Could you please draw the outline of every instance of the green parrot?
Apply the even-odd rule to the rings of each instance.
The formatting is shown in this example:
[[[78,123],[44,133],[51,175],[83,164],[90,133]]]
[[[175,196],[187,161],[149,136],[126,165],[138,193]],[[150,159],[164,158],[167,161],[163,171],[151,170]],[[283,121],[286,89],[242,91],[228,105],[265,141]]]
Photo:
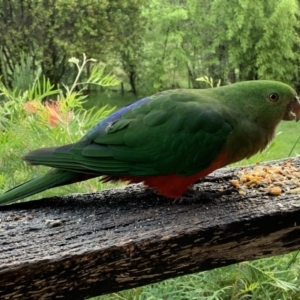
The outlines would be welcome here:
[[[65,185],[103,175],[101,181],[126,181],[132,183],[142,182],[148,187],[153,189],[159,194],[169,198],[180,198],[194,182],[219,168],[251,156],[264,149],[273,138],[276,127],[281,120],[298,120],[300,116],[300,103],[295,91],[289,86],[280,82],[259,80],[241,82],[222,87],[205,89],[184,89],[168,90],[140,100],[117,111],[101,121],[76,143],[56,147],[39,149],[28,153],[22,158],[31,165],[44,165],[52,168],[49,172],[11,189],[0,196],[0,205],[10,203],[54,187]]]

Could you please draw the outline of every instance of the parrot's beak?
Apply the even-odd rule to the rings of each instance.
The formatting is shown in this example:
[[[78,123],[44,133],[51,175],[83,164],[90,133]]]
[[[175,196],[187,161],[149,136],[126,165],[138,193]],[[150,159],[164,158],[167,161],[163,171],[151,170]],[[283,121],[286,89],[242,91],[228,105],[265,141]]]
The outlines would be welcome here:
[[[288,104],[286,112],[284,116],[283,120],[296,120],[296,122],[298,122],[300,118],[300,106],[299,97],[297,96],[295,97],[294,97],[293,101],[292,101]]]

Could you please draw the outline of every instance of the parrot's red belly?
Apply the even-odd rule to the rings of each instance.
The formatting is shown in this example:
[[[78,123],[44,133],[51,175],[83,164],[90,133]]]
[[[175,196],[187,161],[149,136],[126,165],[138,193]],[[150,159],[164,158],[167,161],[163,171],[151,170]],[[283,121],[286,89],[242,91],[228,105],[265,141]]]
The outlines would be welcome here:
[[[104,181],[117,180],[129,181],[131,183],[138,183],[142,182],[148,187],[153,189],[159,193],[159,194],[168,198],[173,198],[175,199],[181,197],[194,182],[201,178],[206,176],[215,170],[227,164],[227,154],[223,150],[212,163],[209,167],[197,173],[190,176],[180,176],[176,174],[165,175],[157,176],[141,177],[129,176],[121,176],[117,178],[113,177],[109,177],[104,178]]]

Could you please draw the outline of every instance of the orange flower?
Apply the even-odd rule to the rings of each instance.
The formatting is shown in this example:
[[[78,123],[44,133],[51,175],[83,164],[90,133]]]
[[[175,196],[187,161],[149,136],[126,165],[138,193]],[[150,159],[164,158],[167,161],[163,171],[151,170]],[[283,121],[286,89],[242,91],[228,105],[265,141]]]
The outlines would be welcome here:
[[[34,100],[30,101],[29,101],[25,103],[23,107],[26,112],[26,113],[30,114],[32,113],[36,114],[37,113],[39,109],[39,105],[40,105],[38,101]]]
[[[44,102],[44,104],[50,125],[51,126],[53,127],[58,124],[56,123],[63,122],[68,122],[72,119],[73,115],[71,111],[64,113],[62,112],[60,106],[61,102],[58,101],[48,100]]]
[[[46,113],[46,118],[49,122],[50,126],[52,127],[56,126],[59,122],[65,123],[70,121],[73,117],[73,113],[70,111],[66,113],[63,113],[60,107],[61,106],[61,102],[57,100],[57,101],[49,99],[50,100],[46,100],[42,105],[39,101],[35,100],[29,101],[25,103],[23,107],[27,114],[34,114],[42,116]]]

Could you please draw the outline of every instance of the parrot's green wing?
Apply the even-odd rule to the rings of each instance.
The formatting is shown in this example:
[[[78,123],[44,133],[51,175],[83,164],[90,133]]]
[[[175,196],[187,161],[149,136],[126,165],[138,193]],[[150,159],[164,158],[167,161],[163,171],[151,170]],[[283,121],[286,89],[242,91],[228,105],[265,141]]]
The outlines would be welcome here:
[[[78,143],[52,149],[42,149],[31,152],[25,156],[25,160],[33,164],[41,164],[57,168],[79,172],[85,171],[92,174],[146,176],[170,174],[176,174],[185,176],[196,173],[208,167],[224,147],[228,136],[233,129],[226,118],[227,114],[219,103],[212,98],[203,97],[187,90],[172,92],[168,91],[144,102],[134,106],[115,118],[110,117],[109,121],[101,121],[102,125],[94,128]]]

